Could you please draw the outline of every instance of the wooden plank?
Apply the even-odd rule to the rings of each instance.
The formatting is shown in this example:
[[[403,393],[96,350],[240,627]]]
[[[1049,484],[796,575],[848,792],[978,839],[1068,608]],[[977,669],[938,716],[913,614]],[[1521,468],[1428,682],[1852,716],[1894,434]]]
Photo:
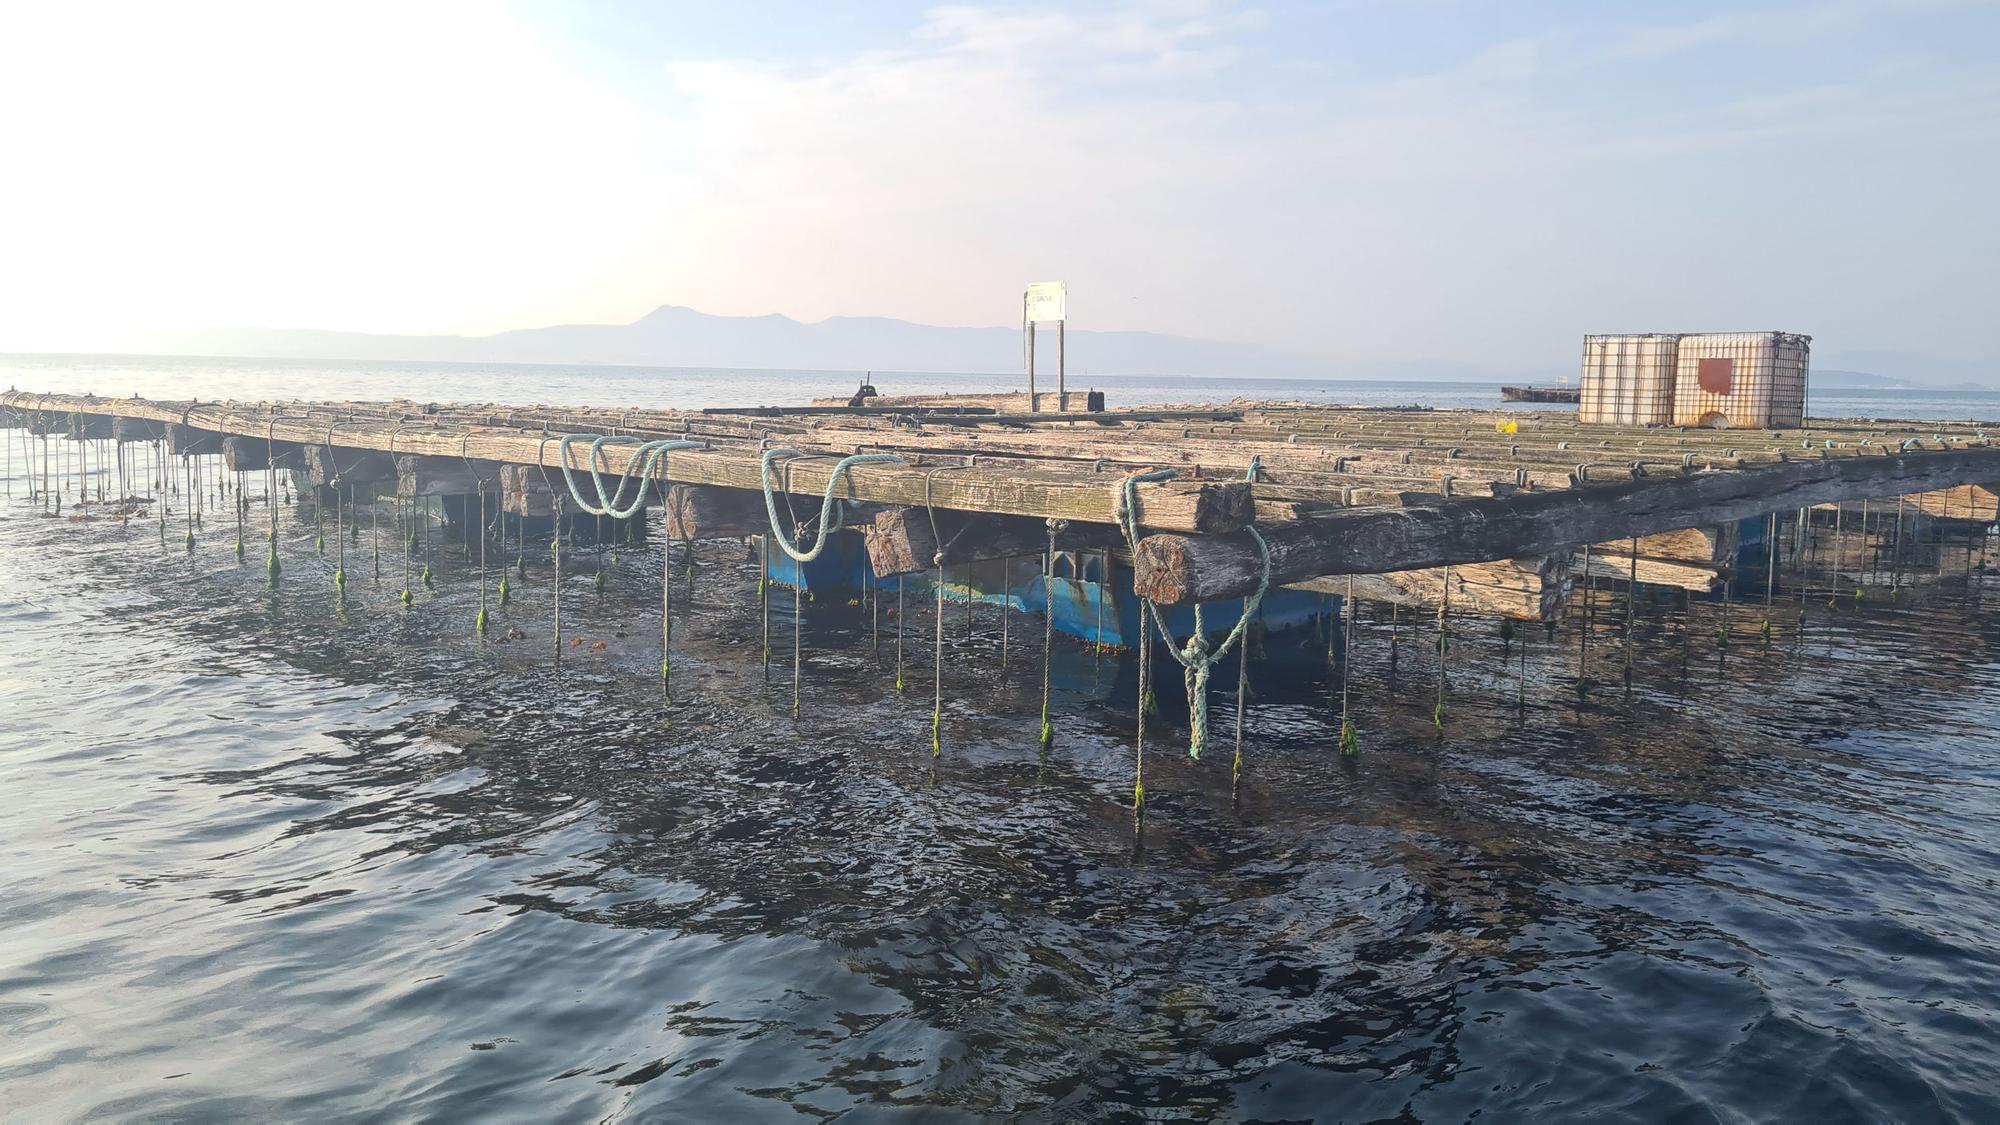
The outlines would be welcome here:
[[[496,494],[500,491],[498,463],[487,461],[468,461],[458,458],[403,455],[395,458],[397,495],[406,498],[454,495],[477,496],[483,484],[485,493]]]
[[[1046,521],[1014,517],[939,511],[934,514],[915,508],[891,508],[879,512],[863,530],[874,574],[882,578],[923,572],[935,567],[942,535],[944,562],[951,564],[1039,555],[1049,548],[1050,536]],[[1122,534],[1110,525],[1079,523],[1062,525],[1054,537],[1057,551],[1097,550],[1124,546]]]
[[[1750,471],[1705,473],[1676,479],[1644,480],[1607,488],[1541,492],[1459,501],[1431,508],[1351,510],[1266,530],[1274,582],[1284,584],[1328,574],[1368,573],[1470,563],[1561,551],[1577,546],[1735,520],[1825,502],[1932,490],[2000,478],[2000,449],[1982,448],[1950,452],[1911,452],[1787,464]],[[1261,560],[1255,539],[1245,532],[1202,538],[1173,534],[1148,535],[1135,554],[1137,591],[1160,602],[1205,601],[1239,597],[1257,587]]]
[[[761,493],[745,490],[676,484],[670,487],[666,498],[667,534],[671,539],[688,540],[739,538],[768,533],[769,517]],[[809,505],[816,514],[817,503]]]
[[[1588,571],[1593,579],[1629,583],[1635,579],[1641,585],[1684,589],[1707,594],[1719,588],[1723,573],[1714,565],[1641,557],[1637,558],[1636,569],[1630,554],[1630,540],[1620,549],[1612,544],[1602,544],[1592,550]]]
[[[117,442],[147,442],[161,440],[165,433],[163,424],[148,420],[125,418],[113,419],[112,436]]]
[[[175,422],[168,422],[165,426],[166,451],[171,455],[206,455],[220,453],[223,434],[214,431],[193,427]]]
[[[1359,599],[1430,609],[1441,607],[1448,586],[1452,612],[1538,622],[1559,620],[1566,609],[1572,589],[1570,555],[1558,554],[1452,567],[1347,576],[1325,576],[1288,584],[1288,588],[1345,596],[1350,590]]]
[[[340,448],[320,444],[304,446],[306,467],[313,483],[321,487],[397,480],[397,459],[387,454],[366,449]]]
[[[222,453],[225,470],[235,472],[265,471],[274,467],[281,470],[304,469],[305,463],[303,449],[292,442],[272,442],[255,438],[231,436],[222,440]]]

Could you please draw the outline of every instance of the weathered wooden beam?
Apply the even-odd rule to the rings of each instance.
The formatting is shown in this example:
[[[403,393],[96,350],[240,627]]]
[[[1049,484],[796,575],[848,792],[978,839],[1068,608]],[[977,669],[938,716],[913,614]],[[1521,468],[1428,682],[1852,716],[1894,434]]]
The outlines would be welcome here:
[[[863,529],[872,568],[878,578],[923,572],[935,567],[942,540],[945,562],[951,564],[1038,555],[1049,548],[1049,531],[1046,521],[1017,517],[938,511],[933,514],[921,508],[892,508],[880,512]],[[1056,530],[1055,545],[1058,551],[1096,550],[1123,546],[1122,534],[1110,524],[1069,523]]]
[[[69,428],[70,437],[74,440],[101,440],[115,438],[115,420],[112,416],[81,412],[74,412]]]
[[[497,495],[500,491],[500,465],[495,462],[431,456],[403,455],[395,458],[397,495],[404,498],[457,495],[475,496],[480,493],[482,483],[486,493]]]
[[[1603,553],[1593,548],[1588,570],[1594,580],[1607,580],[1629,583],[1636,580],[1639,585],[1677,588],[1703,593],[1713,592],[1722,582],[1722,571],[1717,565],[1652,558],[1641,556],[1635,562],[1629,555],[1629,541],[1622,551],[1614,544],[1600,544]]]
[[[208,455],[220,452],[223,434],[215,431],[184,425],[177,422],[167,422],[165,426],[166,448],[169,455]]]
[[[302,469],[306,464],[301,446],[288,442],[272,442],[257,438],[230,436],[222,440],[222,455],[225,469],[234,472],[264,471],[273,468],[284,470]]]
[[[547,518],[554,514],[554,492],[549,485],[552,479],[555,489],[566,489],[558,473],[550,473],[546,480],[543,470],[537,467],[508,464],[501,469],[502,512],[515,516]]]
[[[1907,497],[1908,504],[1929,515],[1945,518],[1979,521],[1992,521],[2000,518],[2000,483],[1982,482],[1947,489],[1915,494]]]
[[[739,538],[768,533],[769,519],[761,492],[705,486],[674,485],[669,488],[666,500],[667,534],[670,539],[684,540]],[[809,505],[816,514],[817,503]]]
[[[113,420],[112,437],[120,443],[157,441],[164,437],[164,426],[160,423],[146,420],[126,418],[117,418]]]
[[[1427,508],[1352,510],[1265,529],[1274,583],[1285,584],[1328,574],[1369,573],[1478,562],[1562,551],[1576,546],[1731,521],[1824,502],[1927,491],[2000,478],[2000,449],[1978,448],[1961,451],[1892,453],[1635,482],[1624,485],[1466,500]],[[1140,543],[1134,558],[1138,593],[1162,602],[1207,601],[1241,596],[1257,586],[1261,567],[1257,543],[1246,531],[1222,536],[1150,535]]]
[[[323,487],[333,487],[338,484],[357,484],[397,480],[396,459],[386,453],[367,449],[339,448],[324,444],[306,444],[304,448],[307,469],[314,484]]]
[[[1359,599],[1432,609],[1442,606],[1449,587],[1451,610],[1458,613],[1542,622],[1559,620],[1567,607],[1571,591],[1571,560],[1567,552],[1549,555],[1451,567],[1346,576],[1325,576],[1289,584],[1288,588],[1345,596],[1350,592]]]
[[[1636,553],[1642,558],[1684,562],[1710,566],[1733,561],[1740,543],[1740,528],[1734,521],[1725,524],[1681,529],[1642,537],[1638,540]],[[1594,552],[1610,556],[1631,555],[1633,546],[1629,540],[1596,544]]]

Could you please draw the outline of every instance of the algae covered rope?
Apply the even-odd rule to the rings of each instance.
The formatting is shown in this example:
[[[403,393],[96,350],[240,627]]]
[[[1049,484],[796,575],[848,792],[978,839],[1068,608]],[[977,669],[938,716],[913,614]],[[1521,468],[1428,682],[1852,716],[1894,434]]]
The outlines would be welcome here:
[[[1011,597],[1011,557],[1003,560],[1003,578],[1000,609],[1001,634],[1000,667],[1001,676],[1000,681],[1003,690],[1007,682],[1009,647],[1009,613]]]
[[[804,682],[804,652],[806,648],[806,572],[795,568],[792,577],[792,719],[798,719],[798,698]]]
[[[1342,640],[1340,672],[1341,676],[1341,720],[1338,748],[1345,755],[1352,757],[1359,752],[1358,731],[1350,719],[1350,669],[1352,654],[1353,625],[1355,609],[1355,578],[1351,573],[1348,577],[1348,587],[1343,606],[1346,625]]]
[[[561,624],[561,578],[562,564],[561,541],[561,520],[563,512],[562,498],[555,495],[552,499],[552,522],[551,553],[554,572],[552,585],[553,597],[553,627],[556,662],[560,663],[563,647]]]
[[[768,684],[771,651],[770,630],[770,588],[769,535],[761,535],[759,539],[759,566],[758,593],[762,638],[761,662],[765,679]]]
[[[895,650],[896,666],[895,691],[900,694],[904,692],[906,687],[905,677],[904,644],[905,593],[904,576],[897,575],[897,595],[895,615]]]
[[[1448,649],[1450,644],[1449,631],[1449,615],[1451,584],[1451,568],[1445,567],[1442,571],[1442,592],[1438,618],[1439,622],[1437,680],[1437,692],[1432,721],[1441,733],[1444,729]]]
[[[1067,525],[1067,521],[1050,518],[1044,522],[1048,532],[1048,546],[1046,550],[1043,582],[1045,599],[1041,720],[1039,743],[1044,752],[1052,746],[1053,732],[1051,713],[1053,622],[1055,602],[1053,565],[1055,557],[1057,536]]]
[[[1145,700],[1150,691],[1150,634],[1144,632],[1143,611],[1140,623],[1142,630],[1138,648],[1138,678],[1139,700],[1136,723],[1134,787],[1132,807],[1135,817],[1143,817],[1145,804],[1144,759],[1147,710]]]
[[[933,557],[936,568],[936,613],[934,659],[934,685],[933,746],[934,758],[941,755],[942,689],[944,620],[945,616],[944,555],[941,551]]]
[[[1183,668],[1189,695],[1190,721],[1189,757],[1198,758],[1205,747],[1208,721],[1207,684],[1211,670],[1243,637],[1249,622],[1269,588],[1271,571],[1269,544],[1254,525],[1245,528],[1258,545],[1263,563],[1258,587],[1245,601],[1244,611],[1219,646],[1211,651],[1207,637],[1202,604],[1194,604],[1192,634],[1184,646],[1177,648],[1163,618],[1149,598],[1140,598],[1140,629],[1142,643],[1150,647],[1148,619],[1168,646],[1168,651]],[[1136,553],[1139,539],[1138,484],[1171,479],[1178,474],[1173,469],[1127,475],[1122,483],[1121,525],[1128,547]],[[1142,694],[1142,710],[1147,701]]]
[[[480,607],[475,622],[475,634],[482,638],[487,635],[489,624],[487,575],[486,531],[486,481],[482,478],[476,482],[479,511],[479,526],[480,548],[479,552],[480,586]]]
[[[337,483],[335,489],[336,511],[337,565],[333,578],[338,601],[344,603],[346,590],[345,550],[346,546],[345,519],[346,510]],[[348,485],[348,499],[351,500],[352,486]]]
[[[400,595],[400,603],[407,608],[413,603],[412,582],[412,564],[411,557],[415,536],[414,522],[409,501],[399,495],[397,501],[399,537],[403,544],[403,571],[404,585]],[[408,525],[406,535],[404,525]]]
[[[1630,541],[1629,554],[1629,569],[1625,624],[1623,681],[1629,691],[1633,681],[1633,662],[1634,630],[1636,614],[1636,592],[1638,585],[1639,540],[1633,537]]]
[[[660,535],[660,691],[664,691],[669,704],[674,698],[674,599],[674,536],[663,531]],[[662,513],[666,508],[666,479],[658,481],[658,496]]]

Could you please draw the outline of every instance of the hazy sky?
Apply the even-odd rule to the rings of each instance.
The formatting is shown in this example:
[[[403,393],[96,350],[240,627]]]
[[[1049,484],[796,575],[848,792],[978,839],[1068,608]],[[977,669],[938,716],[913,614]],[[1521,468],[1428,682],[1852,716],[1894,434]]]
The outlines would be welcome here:
[[[25,4],[0,5],[0,349],[100,347],[137,326],[263,325],[432,333],[631,319],[664,302],[731,314],[874,314],[942,324],[1011,324],[1026,280],[1067,279],[1076,327],[1148,329],[1258,342],[1337,359],[1420,357],[1514,364],[1570,359],[1583,331],[1788,328],[1837,348],[1902,348],[1960,357],[1992,357],[2000,266],[2000,6],[1977,2],[1805,2],[1793,6],[1353,0],[1335,3],[971,6],[690,3]]]

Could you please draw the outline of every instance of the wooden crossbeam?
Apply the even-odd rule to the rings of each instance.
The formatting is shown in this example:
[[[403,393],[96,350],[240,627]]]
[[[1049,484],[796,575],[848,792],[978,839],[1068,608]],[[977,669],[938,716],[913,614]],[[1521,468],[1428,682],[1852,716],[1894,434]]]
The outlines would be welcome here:
[[[1823,502],[1930,491],[2000,477],[2000,449],[1981,448],[1959,452],[1917,452],[1794,463],[1747,471],[1707,473],[1602,488],[1527,493],[1454,502],[1431,508],[1353,510],[1267,529],[1273,582],[1284,584],[1328,574],[1367,573],[1488,561],[1560,551],[1577,546],[1735,520]],[[1238,597],[1257,587],[1261,560],[1255,540],[1245,532],[1213,537],[1157,534],[1144,538],[1135,554],[1137,591],[1160,602],[1205,601]]]
[[[946,565],[1038,555],[1049,548],[1050,534],[1046,521],[1014,517],[944,511],[930,512],[917,508],[889,508],[877,514],[864,530],[871,565],[877,577],[885,578],[932,570],[941,549]],[[1054,548],[1059,551],[1095,550],[1123,546],[1122,534],[1110,525],[1074,523],[1057,528]]]

